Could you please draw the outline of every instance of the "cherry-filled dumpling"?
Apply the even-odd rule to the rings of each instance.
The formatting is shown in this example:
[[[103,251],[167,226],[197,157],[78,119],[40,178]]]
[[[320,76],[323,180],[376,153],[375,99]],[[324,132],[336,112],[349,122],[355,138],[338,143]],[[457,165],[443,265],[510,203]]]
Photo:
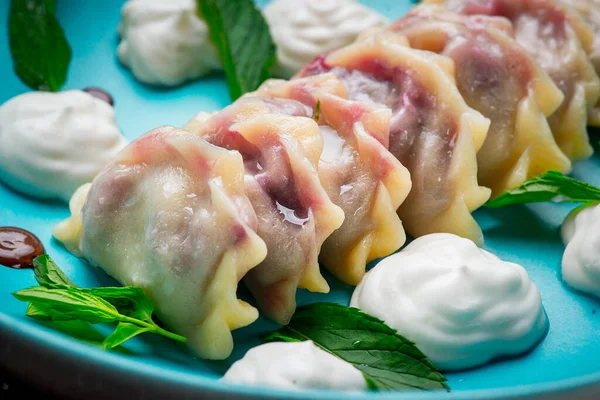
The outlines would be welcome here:
[[[573,6],[583,17],[592,29],[594,32],[594,38],[589,55],[590,60],[594,66],[596,72],[600,77],[600,0],[564,0],[563,3]],[[594,108],[590,111],[588,123],[593,126],[600,127],[600,98]]]
[[[267,245],[268,253],[266,259],[246,275],[244,281],[256,299],[260,309],[269,317],[279,323],[286,324],[295,311],[297,288],[304,288],[314,292],[329,292],[329,286],[319,272],[318,257],[323,241],[342,224],[344,217],[342,210],[331,202],[320,181],[317,172],[317,166],[323,147],[323,141],[317,124],[310,118],[285,115],[273,113],[270,107],[285,106],[281,104],[270,104],[257,98],[243,98],[201,123],[197,119],[189,124],[187,129],[215,145],[240,152],[245,164],[245,191],[253,206],[258,219],[257,232]],[[289,106],[303,106],[298,103]]]
[[[466,103],[492,121],[483,145],[477,154],[479,183],[492,189],[493,197],[519,185],[527,179],[551,169],[566,172],[570,171],[571,163],[555,142],[546,118],[559,107],[563,99],[562,93],[552,80],[516,42],[509,34],[511,30],[510,24],[506,19],[489,17],[471,17],[454,13],[439,5],[420,5],[389,28],[408,38],[411,47],[440,53],[451,58],[454,62],[456,84]]]
[[[516,40],[553,79],[566,97],[560,108],[548,119],[556,140],[563,152],[572,160],[576,161],[589,157],[593,152],[587,133],[587,115],[594,107],[600,95],[600,81],[588,57],[594,40],[593,32],[577,12],[569,8],[566,1],[562,3],[557,0],[449,0],[446,4],[451,10],[471,15],[487,15],[505,17],[512,22]]]
[[[478,185],[476,152],[484,142],[490,122],[477,111],[467,106],[454,82],[452,60],[434,53],[407,48],[405,39],[391,32],[380,33],[328,54],[305,67],[301,74],[310,75],[330,71],[343,81],[351,99],[391,109],[392,113],[389,142],[389,150],[411,173],[412,189],[408,197],[400,207],[398,212],[408,232],[415,237],[436,232],[449,232],[468,238],[479,244],[483,244],[483,235],[471,212],[486,203],[491,191]]]
[[[187,337],[189,346],[200,358],[225,359],[233,349],[231,330],[245,326],[257,319],[258,311],[235,297],[238,281],[265,258],[267,250],[264,241],[254,232],[258,220],[243,190],[244,168],[241,154],[214,146],[197,137],[171,127],[161,127],[149,132],[126,147],[109,166],[94,179],[93,183],[78,190],[71,201],[73,216],[55,229],[56,238],[72,246],[78,242],[77,252],[93,265],[98,266],[121,283],[141,287],[154,304],[160,319],[176,332]]]
[[[404,244],[406,237],[402,223],[396,212],[409,193],[411,186],[410,175],[404,166],[386,150],[389,139],[390,111],[385,108],[372,106],[366,103],[347,100],[344,85],[333,74],[289,81],[270,80],[266,82],[256,93],[267,101],[280,103],[284,98],[308,106],[307,115],[312,115],[312,110],[318,108],[318,121],[325,145],[318,166],[321,181],[332,201],[345,211],[344,224],[328,238],[323,245],[320,258],[322,264],[338,278],[348,284],[357,285],[365,274],[367,262],[391,254]],[[279,107],[279,112],[286,113],[302,112],[301,108]]]

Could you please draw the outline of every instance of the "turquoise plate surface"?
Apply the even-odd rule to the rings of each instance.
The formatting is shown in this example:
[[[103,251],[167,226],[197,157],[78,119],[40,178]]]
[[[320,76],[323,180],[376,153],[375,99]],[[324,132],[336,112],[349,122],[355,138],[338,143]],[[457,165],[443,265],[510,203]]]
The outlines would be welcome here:
[[[556,203],[476,211],[477,219],[484,229],[487,248],[502,258],[523,265],[541,292],[550,323],[549,335],[538,347],[523,357],[498,362],[473,370],[447,374],[452,390],[451,394],[411,392],[402,394],[402,399],[469,399],[560,398],[577,394],[586,398],[600,398],[600,303],[568,289],[561,282],[559,270],[563,248],[558,227],[570,208]],[[236,348],[233,355],[225,362],[207,362],[195,359],[177,346],[165,340],[148,336],[136,339],[126,345],[126,351],[108,352],[76,340],[25,317],[26,305],[11,296],[11,292],[36,284],[31,270],[17,270],[0,267],[0,363],[12,366],[19,373],[26,373],[44,385],[67,389],[73,394],[103,393],[109,387],[124,393],[134,393],[148,397],[171,394],[179,398],[199,396],[215,397],[332,398],[340,397],[341,393],[317,391],[287,393],[266,388],[234,386],[221,383],[217,380],[231,363],[240,358],[249,348],[258,344],[258,336],[277,327],[263,319],[246,328],[235,331]],[[90,86],[101,86],[114,96],[118,123],[130,140],[159,125],[181,126],[199,111],[214,111],[230,103],[224,76],[217,74],[175,89],[157,89],[137,82],[114,56],[118,40],[116,32],[123,0],[59,2],[58,14],[73,49],[73,59],[66,89],[78,89]],[[48,252],[76,283],[85,287],[114,284],[107,276],[67,253],[51,236],[52,226],[69,215],[66,204],[40,201],[22,196],[0,184],[0,224],[22,227],[38,235]],[[9,52],[6,25],[9,0],[0,4],[0,77],[0,103],[28,90],[13,73]],[[298,302],[333,301],[348,304],[351,288],[329,279],[333,291],[327,295],[300,293]],[[591,160],[577,164],[573,176],[600,186],[600,158],[594,155]],[[367,3],[393,19],[404,14],[410,7],[409,1],[380,0]],[[399,398],[398,393],[370,393],[356,396],[362,398]],[[65,369],[56,372],[52,365]]]

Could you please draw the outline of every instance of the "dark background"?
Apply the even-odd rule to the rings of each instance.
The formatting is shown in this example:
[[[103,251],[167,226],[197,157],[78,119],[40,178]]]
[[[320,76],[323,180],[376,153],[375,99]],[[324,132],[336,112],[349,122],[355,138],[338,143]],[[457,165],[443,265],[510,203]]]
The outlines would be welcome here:
[[[0,368],[0,400],[22,400],[28,398],[33,399],[54,400],[58,400],[59,398],[50,393],[41,390],[17,376],[2,368]]]

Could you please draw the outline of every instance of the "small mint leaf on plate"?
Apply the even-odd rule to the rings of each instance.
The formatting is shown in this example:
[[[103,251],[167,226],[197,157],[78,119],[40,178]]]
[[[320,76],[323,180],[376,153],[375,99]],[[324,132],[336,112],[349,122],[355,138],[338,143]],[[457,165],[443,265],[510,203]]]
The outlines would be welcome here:
[[[143,327],[127,322],[119,322],[119,323],[113,332],[107,337],[106,337],[102,343],[103,348],[107,349],[111,349],[116,347],[120,345],[126,341],[142,333],[147,332],[152,330],[148,327]]]
[[[28,316],[39,317],[44,316],[46,320],[61,320],[76,319],[86,321],[92,323],[113,322],[119,320],[119,314],[116,308],[106,301],[101,298],[77,289],[68,288],[66,289],[53,289],[39,286],[18,291],[12,294],[19,300],[29,302],[34,305],[36,313],[32,315],[32,311],[30,309]]]
[[[251,0],[197,0],[198,9],[201,17],[208,24],[211,40],[215,44],[224,67],[231,98],[235,100],[245,93],[255,90],[265,80],[269,77],[269,70],[275,60],[275,45],[271,36],[268,25],[261,12]]]
[[[53,261],[49,255],[45,254],[34,258],[33,263],[35,277],[40,285],[49,288],[58,288],[77,287],[58,267]]]
[[[67,77],[68,69],[71,58],[71,50],[64,33],[54,13],[55,7],[55,0],[12,0],[9,13],[8,23],[9,43],[15,72],[26,85],[35,90],[58,91],[65,82]]]
[[[152,322],[152,314],[154,311],[154,306],[140,288],[132,286],[124,287],[104,287],[85,289],[84,290],[107,301],[115,307],[121,314],[148,322]]]
[[[79,288],[64,274],[48,255],[44,255],[34,258],[34,271],[37,281],[42,285],[18,291],[12,294],[19,300],[29,302],[26,312],[26,316],[38,320],[53,323],[66,328],[62,330],[77,338],[81,332],[81,328],[86,327],[91,329],[90,324],[115,322],[119,323],[114,332],[102,342],[102,346],[108,350],[118,346],[125,341],[141,333],[148,332],[161,335],[179,342],[185,342],[186,338],[165,329],[156,324],[152,318],[154,306],[145,294],[141,288],[131,286],[121,287]],[[94,338],[93,342],[101,343]]]
[[[600,189],[589,184],[564,175],[556,171],[549,171],[527,181],[517,188],[510,190],[487,202],[485,207],[494,208],[498,208],[510,205],[543,202],[565,202],[584,203],[591,204],[600,202]]]
[[[263,342],[271,342],[278,341],[293,342],[311,340],[320,348],[349,363],[362,372],[371,390],[404,390],[408,389],[419,390],[449,390],[446,379],[414,344],[400,335],[382,321],[355,308],[350,308],[334,303],[314,303],[297,309],[289,324],[263,338]]]

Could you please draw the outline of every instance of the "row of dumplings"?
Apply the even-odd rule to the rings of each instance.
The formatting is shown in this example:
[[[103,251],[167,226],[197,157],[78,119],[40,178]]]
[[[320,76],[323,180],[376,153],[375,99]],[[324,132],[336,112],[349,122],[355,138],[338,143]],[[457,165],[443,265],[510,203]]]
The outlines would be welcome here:
[[[572,163],[592,155],[585,122],[598,124],[600,81],[588,56],[594,44],[594,33],[575,10],[553,0],[452,0],[444,4],[421,4],[384,31],[366,32],[355,43],[317,58],[290,81],[272,80],[215,114],[200,113],[182,129],[160,126],[131,143],[91,183],[80,188],[70,201],[72,217],[55,227],[55,236],[73,252],[125,284],[142,287],[155,304],[162,321],[187,338],[192,350],[202,358],[225,359],[233,349],[231,330],[250,324],[259,316],[255,308],[237,298],[237,284],[242,278],[263,314],[284,325],[295,312],[297,288],[326,293],[330,288],[320,272],[319,263],[341,281],[354,286],[362,280],[367,262],[390,254],[405,244],[405,230],[414,237],[435,232],[455,233],[482,245],[483,233],[470,213],[491,197],[549,169],[569,172]],[[595,18],[598,10],[585,1]]]

